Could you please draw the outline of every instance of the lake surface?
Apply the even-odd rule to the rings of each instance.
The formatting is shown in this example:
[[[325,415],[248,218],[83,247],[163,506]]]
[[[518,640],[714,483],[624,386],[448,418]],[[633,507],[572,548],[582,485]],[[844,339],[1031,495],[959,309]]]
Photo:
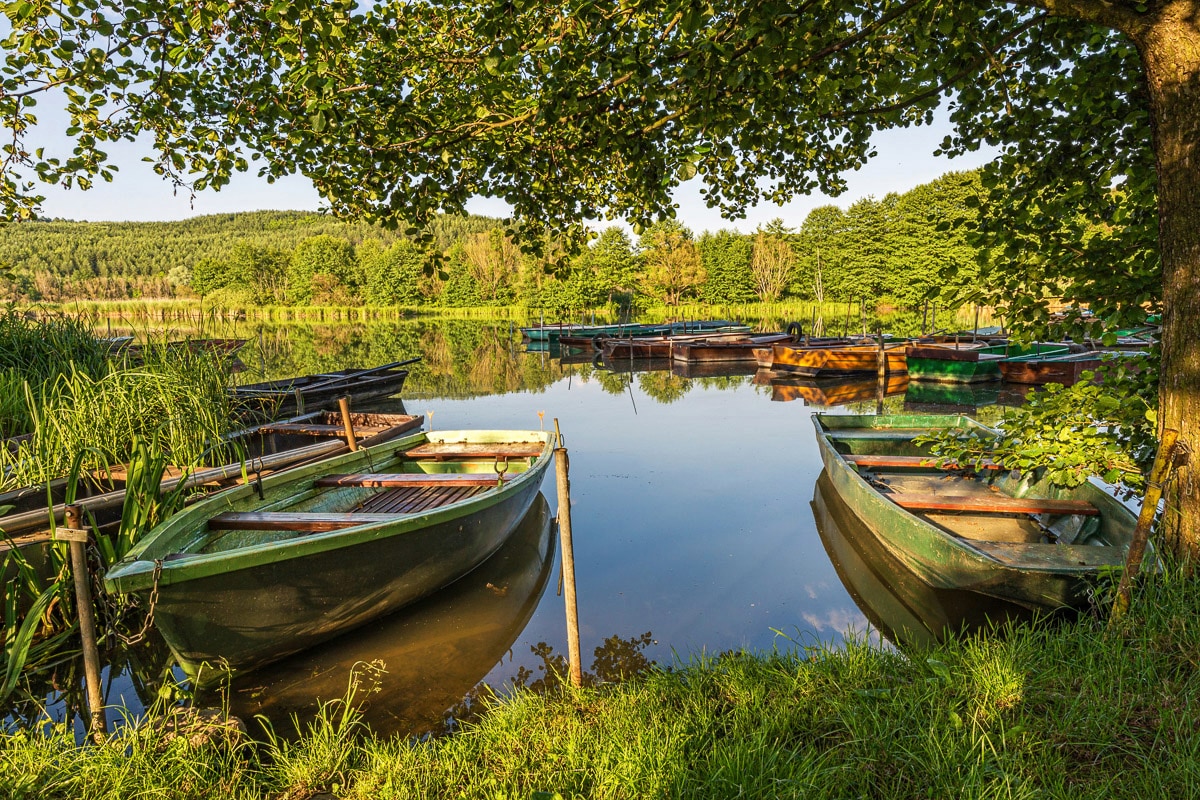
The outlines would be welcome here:
[[[509,336],[508,324],[460,323],[460,336],[438,341],[428,323],[401,348],[344,355],[321,350],[321,363],[336,367],[369,366],[414,355],[412,342],[423,343],[425,357],[399,398],[371,404],[370,409],[426,414],[426,428],[552,428],[557,419],[569,451],[576,574],[583,668],[592,680],[616,680],[654,662],[664,666],[732,649],[764,651],[840,645],[847,636],[862,636],[889,625],[863,612],[864,589],[842,583],[854,551],[832,546],[829,532],[849,527],[846,509],[832,515],[817,490],[822,469],[810,414],[830,407],[874,414],[878,403],[875,384],[768,382],[743,368],[726,377],[684,377],[667,371],[605,370],[580,357],[563,359],[551,352],[528,352]],[[551,524],[557,495],[551,469],[536,505],[509,546],[462,581],[421,603],[286,662],[242,677],[227,690],[231,712],[246,717],[261,713],[285,728],[291,713],[309,714],[316,700],[342,697],[356,665],[368,664],[356,700],[365,700],[367,719],[378,733],[440,731],[470,713],[481,682],[496,689],[551,682],[567,650],[557,535]],[[152,646],[133,659],[138,669],[109,669],[109,702],[137,708],[165,685],[164,648]],[[997,401],[997,387],[957,397],[922,396],[918,387],[892,380],[883,410],[947,411],[947,399],[959,410]],[[936,600],[949,626],[988,614],[948,595]],[[270,369],[265,358],[244,380],[308,371],[286,356]],[[198,704],[220,705],[221,696],[200,696]]]

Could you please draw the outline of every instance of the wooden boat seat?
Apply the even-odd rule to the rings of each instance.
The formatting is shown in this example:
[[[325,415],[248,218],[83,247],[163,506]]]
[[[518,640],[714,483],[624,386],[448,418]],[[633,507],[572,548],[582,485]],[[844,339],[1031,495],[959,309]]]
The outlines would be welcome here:
[[[860,429],[830,430],[825,433],[828,438],[835,441],[842,440],[902,440],[911,439],[916,436],[932,433],[936,428],[895,428],[893,429],[880,429],[864,430]]]
[[[259,427],[258,431],[264,433],[282,433],[317,436],[339,436],[344,434],[345,429],[343,425],[310,424],[298,423],[280,423]],[[388,430],[387,426],[354,425],[355,434],[370,434],[382,432]]]
[[[270,530],[297,531],[309,533],[326,532],[365,524],[378,521],[382,522],[394,519],[393,514],[306,512],[226,512],[210,518],[208,524],[209,530]]]
[[[428,442],[403,452],[406,457],[413,458],[441,460],[452,459],[526,458],[535,458],[541,455],[544,448],[540,443],[506,443],[484,444],[460,443],[432,443]]]
[[[855,454],[848,454],[843,456],[845,461],[859,466],[885,468],[911,468],[916,467],[934,469],[952,470],[963,469],[955,462],[949,462],[939,467],[934,457],[918,456]],[[1000,465],[986,459],[978,467],[984,469],[1001,469]]]
[[[1029,568],[1060,569],[1077,567],[1093,569],[1106,566],[1124,565],[1124,552],[1121,548],[1083,544],[1020,543],[972,541],[972,546],[1004,563]]]
[[[460,486],[493,487],[497,485],[498,478],[504,481],[512,480],[517,475],[506,473],[502,475],[483,473],[361,473],[332,475],[317,479],[313,485],[321,487],[359,487],[392,488],[416,486]]]
[[[986,497],[958,495],[926,494],[898,494],[890,493],[883,495],[906,510],[922,512],[952,512],[1018,514],[1052,514],[1098,516],[1100,512],[1094,505],[1085,501],[1047,499],[1013,498],[998,494]]]

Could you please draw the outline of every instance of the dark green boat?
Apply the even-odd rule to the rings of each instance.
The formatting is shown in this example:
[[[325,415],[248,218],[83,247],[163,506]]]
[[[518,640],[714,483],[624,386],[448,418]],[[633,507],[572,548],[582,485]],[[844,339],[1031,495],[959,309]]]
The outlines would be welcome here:
[[[1102,571],[1122,568],[1136,522],[1135,514],[1101,488],[1088,482],[1070,489],[998,469],[983,469],[978,472],[940,468],[913,439],[920,434],[945,427],[991,432],[974,420],[961,416],[878,416],[814,414],[818,443],[833,487],[891,553],[932,587],[975,591],[1037,609],[1086,606],[1092,586]]]
[[[1001,363],[1010,358],[1016,358],[1032,355],[1052,355],[1067,354],[1069,345],[1037,343],[1029,345],[1007,344],[986,344],[979,342],[960,345],[953,343],[915,343],[906,347],[906,355],[910,379],[921,381],[956,383],[974,383],[1002,380]]]
[[[160,524],[106,575],[105,584],[109,593],[138,594],[153,611],[155,623],[189,677],[203,685],[229,672],[242,672],[306,648],[412,602],[464,576],[501,547],[534,501],[552,455],[552,435],[537,431],[446,431],[414,435],[330,459],[209,498]]]

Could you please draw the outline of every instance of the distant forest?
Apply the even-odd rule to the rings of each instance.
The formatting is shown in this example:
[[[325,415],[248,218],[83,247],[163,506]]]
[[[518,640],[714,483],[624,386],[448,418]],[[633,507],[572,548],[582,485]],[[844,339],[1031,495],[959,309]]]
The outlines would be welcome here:
[[[554,311],[703,302],[718,304],[795,299],[824,301],[879,300],[914,306],[933,294],[949,299],[974,283],[981,254],[966,240],[982,191],[977,172],[952,172],[906,193],[859,200],[846,208],[830,205],[816,208],[796,228],[778,219],[749,235],[728,230],[695,234],[676,220],[661,221],[634,238],[615,226],[602,231],[587,247],[566,258],[553,242],[537,257],[526,254],[508,237],[502,220],[480,217],[444,217],[430,230],[431,244],[419,244],[399,232],[307,212],[255,212],[206,216],[179,222],[137,223],[92,223],[53,220],[0,225],[0,294],[15,302],[203,297],[206,302],[231,308],[267,305],[523,306]]]

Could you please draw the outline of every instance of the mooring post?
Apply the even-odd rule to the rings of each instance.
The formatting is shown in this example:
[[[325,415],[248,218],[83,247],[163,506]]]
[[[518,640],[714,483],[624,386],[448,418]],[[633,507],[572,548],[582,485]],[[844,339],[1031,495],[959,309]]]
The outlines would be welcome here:
[[[338,399],[339,408],[347,443],[351,451],[357,451],[359,448],[352,421],[350,409],[350,396],[343,396]]]
[[[96,635],[94,612],[90,587],[90,575],[87,564],[86,547],[88,532],[82,526],[82,514],[79,505],[68,505],[65,510],[64,519],[67,530],[61,532],[58,538],[68,540],[83,653],[89,722],[88,728],[96,744],[103,743],[107,736],[101,681],[101,670]]]
[[[556,417],[554,421],[556,441],[555,458],[558,504],[558,522],[562,555],[562,565],[564,584],[564,595],[568,640],[569,667],[571,683],[577,687],[582,685],[582,674],[577,602],[570,505],[569,460],[559,428],[559,422]]]
[[[878,346],[877,355],[877,414],[882,415],[888,377],[887,356],[884,343],[884,339],[881,325],[877,329]]]

